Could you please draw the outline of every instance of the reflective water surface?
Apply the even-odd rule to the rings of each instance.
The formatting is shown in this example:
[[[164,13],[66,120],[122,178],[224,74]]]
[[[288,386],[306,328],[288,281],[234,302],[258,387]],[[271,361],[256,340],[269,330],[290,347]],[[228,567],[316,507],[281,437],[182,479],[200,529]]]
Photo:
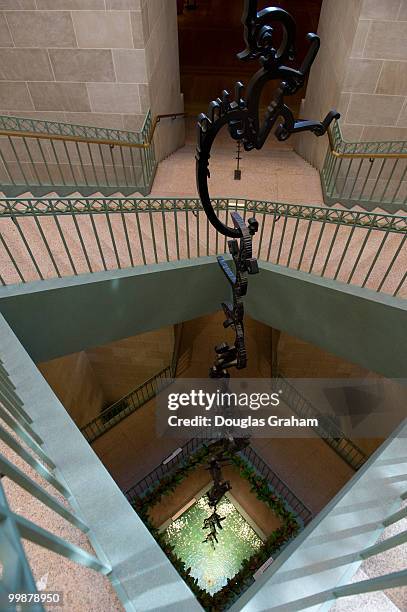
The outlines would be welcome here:
[[[264,545],[262,541],[229,499],[225,498],[220,502],[217,508],[217,513],[227,519],[221,522],[223,529],[218,531],[218,542],[213,549],[211,543],[202,543],[209,531],[202,529],[204,519],[213,512],[208,505],[206,496],[203,496],[165,530],[165,535],[168,541],[174,548],[174,553],[185,562],[185,568],[191,567],[191,575],[198,579],[198,585],[212,595],[222,588],[240,569],[242,561],[250,557]]]

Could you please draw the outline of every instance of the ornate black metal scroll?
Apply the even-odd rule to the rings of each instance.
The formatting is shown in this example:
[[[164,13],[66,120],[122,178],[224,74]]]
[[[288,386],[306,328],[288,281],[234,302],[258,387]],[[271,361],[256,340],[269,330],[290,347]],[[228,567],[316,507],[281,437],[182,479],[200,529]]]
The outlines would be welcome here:
[[[261,66],[248,83],[246,96],[243,95],[243,86],[242,82],[236,82],[234,100],[230,101],[230,94],[224,89],[222,96],[211,102],[207,114],[201,113],[198,119],[198,138],[196,154],[196,177],[199,194],[205,211],[212,225],[222,234],[234,238],[241,238],[241,227],[229,227],[222,223],[214,212],[208,190],[209,161],[212,145],[220,129],[227,124],[231,137],[236,140],[241,140],[246,151],[262,148],[272,128],[276,125],[275,134],[279,141],[286,140],[291,134],[303,131],[310,131],[317,136],[323,135],[334,118],[339,118],[339,114],[332,109],[322,122],[309,120],[295,120],[292,111],[284,102],[284,97],[295,94],[303,84],[319,49],[321,39],[315,34],[310,33],[306,36],[310,44],[309,49],[299,68],[288,65],[295,57],[296,24],[291,15],[281,8],[269,7],[257,12],[257,0],[245,0],[242,20],[244,27],[245,50],[238,54],[239,59],[246,61],[257,59]],[[259,117],[260,98],[264,87],[271,79],[280,81],[261,124]],[[278,50],[273,45],[274,29],[270,23],[280,24],[282,32],[282,39]]]
[[[308,33],[309,48],[300,66],[296,68],[292,64],[295,58],[296,25],[291,15],[281,8],[269,7],[257,12],[257,0],[245,0],[242,20],[244,27],[245,50],[238,54],[239,59],[246,61],[257,59],[261,66],[248,83],[245,98],[242,83],[236,82],[233,102],[225,89],[222,96],[211,102],[207,114],[202,113],[198,119],[196,159],[196,178],[199,195],[207,217],[216,230],[232,239],[227,242],[235,267],[234,273],[222,255],[217,257],[218,262],[232,288],[232,302],[221,303],[226,317],[223,327],[232,327],[236,333],[233,347],[225,342],[215,347],[216,358],[208,376],[212,378],[228,379],[230,367],[245,368],[247,363],[244,333],[244,315],[243,298],[247,292],[247,274],[258,274],[258,264],[252,253],[252,239],[258,228],[256,218],[249,219],[247,225],[236,211],[231,214],[233,227],[226,226],[217,216],[211,202],[208,186],[210,153],[213,143],[222,127],[227,125],[232,139],[242,143],[245,150],[261,149],[274,126],[276,138],[280,141],[288,139],[291,134],[308,130],[317,136],[323,135],[332,121],[339,118],[339,113],[332,109],[322,122],[310,120],[295,120],[292,111],[284,102],[284,97],[295,94],[302,86],[319,50],[320,40],[316,34]],[[217,541],[217,529],[221,529],[221,519],[216,510],[218,503],[230,488],[230,482],[223,480],[221,467],[225,460],[224,451],[236,452],[249,441],[230,438],[218,441],[221,446],[212,458],[208,468],[211,472],[214,483],[207,495],[213,514],[205,521],[204,529],[211,529],[205,541],[214,545]],[[279,81],[272,99],[261,123],[259,116],[260,99],[264,87],[271,80]],[[273,41],[275,30],[271,23],[277,24],[282,32],[280,46],[276,49]]]
[[[215,347],[217,358],[209,373],[210,378],[225,378],[229,377],[228,370],[231,366],[240,369],[246,367],[247,359],[244,338],[244,308],[242,298],[246,295],[248,284],[247,275],[259,273],[257,261],[252,255],[252,237],[259,227],[256,218],[249,218],[247,227],[238,213],[232,211],[231,216],[235,226],[242,234],[239,242],[235,239],[228,241],[228,247],[233,259],[235,267],[234,273],[222,255],[217,257],[218,262],[232,290],[232,302],[223,302],[222,306],[226,319],[223,324],[225,328],[232,327],[235,332],[235,341],[232,347],[225,342]]]

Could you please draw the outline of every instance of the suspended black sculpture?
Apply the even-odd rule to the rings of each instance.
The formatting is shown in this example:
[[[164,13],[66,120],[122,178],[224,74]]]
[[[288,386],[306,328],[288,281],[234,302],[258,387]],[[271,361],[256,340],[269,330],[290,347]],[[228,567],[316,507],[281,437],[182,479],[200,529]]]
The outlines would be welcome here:
[[[216,258],[232,289],[232,303],[221,303],[225,316],[224,327],[232,327],[235,333],[235,341],[233,346],[223,343],[215,347],[216,358],[208,376],[212,378],[228,378],[230,367],[245,368],[247,363],[244,332],[244,308],[242,299],[247,292],[247,274],[258,274],[258,266],[252,252],[252,239],[259,227],[255,217],[248,219],[247,225],[236,211],[231,214],[233,226],[227,226],[217,217],[211,202],[208,186],[210,153],[214,142],[221,128],[227,125],[231,138],[242,143],[245,150],[261,149],[273,127],[278,141],[285,141],[294,133],[309,131],[318,136],[323,136],[333,119],[339,119],[339,114],[334,110],[329,111],[323,121],[295,120],[292,111],[285,103],[284,98],[294,94],[304,85],[305,79],[319,50],[320,40],[316,34],[308,33],[309,48],[299,67],[294,67],[296,30],[295,21],[287,11],[277,7],[270,7],[257,11],[257,0],[245,0],[242,18],[246,48],[237,57],[243,61],[258,60],[261,66],[249,81],[245,96],[243,84],[238,81],[235,86],[234,100],[230,100],[230,94],[225,89],[220,97],[210,103],[208,113],[199,115],[197,129],[196,170],[197,187],[202,204],[209,221],[218,232],[230,238],[227,245],[235,266],[234,273],[222,255]],[[219,468],[214,478],[214,485],[207,495],[216,515],[216,506],[228,488]],[[278,80],[274,96],[262,120],[258,117],[262,90],[270,80]],[[205,541],[216,542],[216,519],[207,522],[206,528],[210,528],[211,532]],[[279,48],[275,47],[274,37],[276,32],[273,22],[281,31]],[[212,459],[220,464],[221,451]],[[230,446],[230,440],[225,440],[225,448]]]

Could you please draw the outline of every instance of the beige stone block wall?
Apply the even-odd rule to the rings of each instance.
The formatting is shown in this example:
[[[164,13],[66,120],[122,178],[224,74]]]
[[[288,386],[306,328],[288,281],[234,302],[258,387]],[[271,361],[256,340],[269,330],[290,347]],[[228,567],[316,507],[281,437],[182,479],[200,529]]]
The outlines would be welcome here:
[[[145,45],[149,89],[146,93],[149,97],[153,115],[184,111],[183,97],[180,91],[180,82],[178,44],[177,13],[176,2],[172,0],[142,0],[142,26]],[[156,156],[159,161],[167,156],[173,151],[185,143],[185,122],[181,119],[173,120],[169,119],[161,122],[156,133]]]
[[[154,114],[183,111],[183,103],[180,91],[176,7],[176,0],[69,0],[0,0],[0,113],[138,131],[142,126],[146,113],[151,106]],[[158,130],[156,147],[158,158],[163,157],[183,143],[183,121],[163,123]]]
[[[97,416],[105,405],[106,401],[102,388],[93,370],[86,353],[84,351],[38,364],[38,368],[60,401],[79,427],[85,424]]]
[[[100,414],[101,410],[119,399],[143,382],[171,363],[174,345],[174,326],[167,327],[124,339],[118,341],[38,364],[39,369],[57,396],[77,425],[81,427]]]
[[[279,371],[287,378],[364,378],[368,376],[378,376],[355,364],[354,364],[335,355],[327,352],[317,346],[281,331],[278,342],[277,357]]]
[[[174,329],[172,325],[160,329],[124,339],[98,347],[87,349],[86,353],[96,377],[103,391],[106,401],[110,404],[124,396],[137,386],[169,365],[172,359],[174,344]]]
[[[358,1],[346,0],[339,2],[324,0],[318,32],[321,37],[321,50],[312,70],[303,107],[303,117],[315,118],[322,117],[330,107],[336,107],[341,114],[341,122],[344,138],[350,141],[369,140],[402,140],[407,138],[407,4],[405,0],[364,0]],[[322,167],[327,145],[326,138],[316,139],[311,135],[303,135],[298,142],[298,151],[309,161],[318,168]]]
[[[348,61],[357,29],[361,7],[363,0],[324,0],[322,5],[319,24],[317,32],[321,40],[321,47],[310,73],[305,99],[301,113],[302,118],[322,120],[330,109],[335,108],[342,113],[346,110],[347,98],[342,96],[342,85],[346,74]],[[296,139],[296,149],[305,159],[318,168],[322,167],[327,145],[327,137],[316,138],[312,133],[306,133]]]

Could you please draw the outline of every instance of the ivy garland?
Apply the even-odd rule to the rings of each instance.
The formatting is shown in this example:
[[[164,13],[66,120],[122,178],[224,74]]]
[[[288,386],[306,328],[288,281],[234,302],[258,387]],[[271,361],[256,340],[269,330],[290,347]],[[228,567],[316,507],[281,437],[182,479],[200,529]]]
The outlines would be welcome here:
[[[257,474],[255,470],[243,459],[239,456],[230,454],[229,458],[239,470],[240,476],[248,480],[251,485],[251,490],[256,494],[257,498],[265,503],[284,523],[268,537],[261,550],[242,562],[241,568],[234,577],[230,578],[225,586],[213,595],[199,587],[197,579],[190,575],[191,568],[186,568],[184,562],[174,554],[172,546],[165,539],[164,534],[160,533],[152,524],[148,514],[149,509],[161,501],[164,496],[174,491],[177,487],[188,475],[192,471],[208,458],[210,451],[208,447],[204,446],[186,460],[184,464],[174,473],[160,480],[159,484],[142,498],[137,498],[132,505],[179,573],[194,593],[201,605],[209,612],[219,612],[226,609],[253,581],[253,575],[270,556],[277,551],[299,531],[300,526],[294,514],[286,509],[285,505],[281,498],[271,491],[267,480]]]

